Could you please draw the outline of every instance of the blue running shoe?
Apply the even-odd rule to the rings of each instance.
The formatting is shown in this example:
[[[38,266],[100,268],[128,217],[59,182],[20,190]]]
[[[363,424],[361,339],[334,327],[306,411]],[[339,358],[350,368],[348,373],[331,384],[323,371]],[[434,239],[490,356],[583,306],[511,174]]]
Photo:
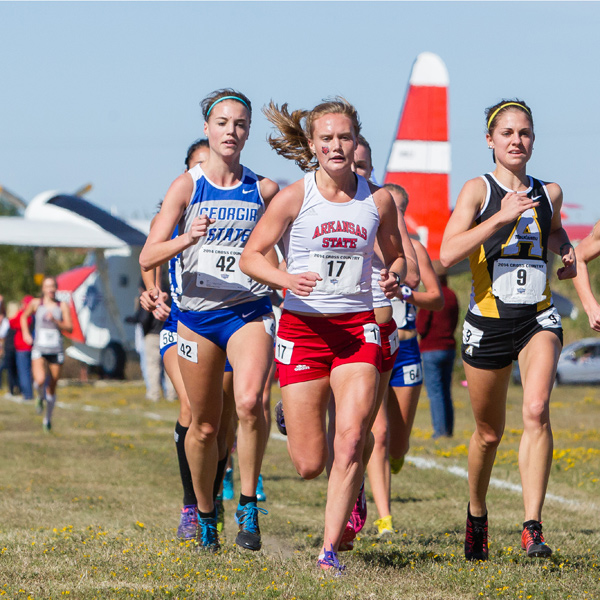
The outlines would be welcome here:
[[[196,532],[196,547],[198,551],[206,551],[216,553],[220,548],[218,536],[217,523],[216,517],[202,518],[198,517],[198,526]]]
[[[267,499],[266,494],[264,490],[263,478],[261,474],[259,474],[256,490],[256,495],[258,503],[259,502],[266,502]]]
[[[287,432],[284,415],[282,402],[280,399],[275,406],[275,419],[276,425],[278,429],[281,434],[287,436]]]
[[[255,551],[261,550],[261,539],[260,530],[258,522],[258,513],[268,514],[267,510],[257,507],[256,502],[250,502],[244,506],[238,505],[235,515],[235,520],[239,527],[239,532],[236,538],[236,544],[244,548]]]
[[[177,531],[177,537],[183,540],[188,540],[196,538],[196,531],[198,523],[197,505],[186,505],[181,509],[180,522]]]
[[[234,491],[233,478],[233,468],[228,468],[225,473],[223,481],[223,491],[222,496],[224,500],[233,500],[235,495]]]
[[[319,556],[317,563],[323,571],[330,571],[336,576],[342,576],[346,568],[346,567],[340,563],[338,559],[337,554],[333,549],[333,546],[331,546],[331,550],[325,550],[324,553]]]

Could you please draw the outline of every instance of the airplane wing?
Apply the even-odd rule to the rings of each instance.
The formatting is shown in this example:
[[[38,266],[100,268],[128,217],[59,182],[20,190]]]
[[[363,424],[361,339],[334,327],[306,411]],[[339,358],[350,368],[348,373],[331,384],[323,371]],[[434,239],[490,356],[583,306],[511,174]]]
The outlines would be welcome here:
[[[143,246],[147,236],[139,229],[86,200],[77,196],[61,194],[51,191],[40,194],[34,198],[28,206],[23,217],[0,217],[0,244],[8,245],[67,248],[114,249],[129,246]]]
[[[120,248],[126,246],[125,242],[111,234],[100,229],[72,223],[51,222],[20,217],[0,217],[0,244],[7,245],[43,247],[72,248],[109,249]]]

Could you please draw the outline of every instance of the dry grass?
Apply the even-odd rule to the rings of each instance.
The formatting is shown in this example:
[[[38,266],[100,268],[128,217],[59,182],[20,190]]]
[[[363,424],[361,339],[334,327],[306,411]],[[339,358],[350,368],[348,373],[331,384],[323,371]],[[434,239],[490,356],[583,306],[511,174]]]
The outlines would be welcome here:
[[[560,498],[547,501],[544,516],[545,535],[555,552],[550,560],[527,561],[519,547],[522,502],[519,493],[494,487],[490,493],[491,560],[485,564],[467,564],[462,557],[467,481],[445,470],[451,466],[466,468],[466,444],[473,428],[466,390],[457,382],[455,389],[457,423],[455,439],[439,441],[431,440],[427,399],[424,393],[417,417],[411,456],[434,460],[439,469],[421,469],[410,463],[393,480],[393,514],[398,533],[390,541],[379,543],[368,525],[353,552],[344,556],[348,574],[342,578],[324,577],[314,564],[321,540],[326,479],[303,483],[294,472],[281,440],[270,441],[263,469],[270,513],[261,520],[265,547],[258,554],[239,550],[234,544],[233,502],[226,503],[226,534],[222,552],[216,556],[201,555],[175,538],[181,496],[172,436],[176,407],[167,403],[147,404],[140,386],[62,388],[52,435],[44,435],[32,407],[0,399],[0,421],[2,478],[0,488],[0,595],[9,598],[294,598],[411,599],[514,598],[519,599],[600,598],[600,524],[598,518],[600,479],[600,396],[596,388],[557,388],[553,395],[555,457],[549,492]],[[510,387],[507,434],[500,448],[493,477],[519,485],[516,461],[520,429],[520,387]],[[369,502],[370,522],[376,518],[374,505]]]

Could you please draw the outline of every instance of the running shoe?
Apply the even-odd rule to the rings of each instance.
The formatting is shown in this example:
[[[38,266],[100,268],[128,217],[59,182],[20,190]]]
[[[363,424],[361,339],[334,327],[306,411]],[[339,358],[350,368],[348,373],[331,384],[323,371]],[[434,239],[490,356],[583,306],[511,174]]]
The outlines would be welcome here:
[[[325,571],[329,571],[333,572],[337,576],[341,576],[346,569],[345,565],[340,564],[339,559],[338,561],[337,553],[333,550],[333,546],[331,546],[331,550],[325,550],[319,557],[317,563],[321,569]]]
[[[225,473],[223,481],[223,491],[222,496],[224,500],[233,500],[235,495],[234,491],[233,476],[233,468],[228,468]]]
[[[256,490],[256,495],[258,503],[259,502],[266,502],[267,498],[264,489],[263,479],[262,474],[259,474]]]
[[[47,433],[49,433],[51,430],[52,429],[51,422],[49,421],[44,420],[43,423],[43,431]]]
[[[342,552],[349,551],[353,550],[354,542],[356,536],[356,532],[353,525],[349,519],[343,534],[338,548],[338,552]]]
[[[214,502],[216,511],[217,519],[217,529],[218,533],[222,533],[224,526],[224,506],[222,496],[218,495]]]
[[[521,542],[522,549],[526,550],[528,557],[548,557],[552,554],[552,550],[550,548],[545,542],[542,533],[542,524],[540,521],[530,520],[523,524],[524,528],[522,533]]]
[[[196,538],[196,532],[198,524],[198,520],[197,505],[186,505],[181,509],[180,522],[177,531],[177,537],[183,540],[188,540]]]
[[[275,419],[276,425],[279,431],[282,435],[287,436],[287,431],[285,423],[282,401],[280,399],[275,406]]]
[[[390,463],[390,469],[392,474],[398,474],[401,470],[403,468],[404,462],[405,461],[404,457],[397,459],[390,457],[389,461]]]
[[[395,533],[393,525],[392,515],[388,515],[379,519],[374,522],[374,524],[378,529],[378,537],[380,538],[385,536],[390,535]]]
[[[236,540],[236,544],[244,548],[255,551],[261,550],[261,539],[260,530],[258,522],[258,514],[261,513],[267,515],[268,511],[262,508],[257,507],[256,502],[251,502],[243,506],[239,504],[235,514],[235,520],[239,527],[239,531]]]
[[[195,540],[197,550],[215,553],[220,549],[217,526],[217,521],[215,517],[210,517],[204,518],[198,517],[197,521],[198,523]]]
[[[361,531],[367,519],[367,510],[366,497],[364,487],[364,478],[358,496],[347,524],[341,539],[338,551],[350,551],[352,550],[357,533]]]
[[[468,560],[477,560],[484,561],[488,560],[488,529],[487,512],[485,516],[485,522],[483,523],[472,520],[472,517],[468,509],[466,526],[465,549],[465,558]]]
[[[367,504],[364,483],[364,478],[356,501],[349,520],[352,524],[355,532],[359,533],[365,525],[367,518]]]

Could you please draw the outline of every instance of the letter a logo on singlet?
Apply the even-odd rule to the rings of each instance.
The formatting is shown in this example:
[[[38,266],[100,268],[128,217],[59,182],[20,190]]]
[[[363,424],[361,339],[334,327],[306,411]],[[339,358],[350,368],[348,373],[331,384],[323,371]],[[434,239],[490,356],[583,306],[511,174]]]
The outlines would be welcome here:
[[[530,209],[520,216],[506,244],[502,245],[502,256],[519,256],[522,244],[528,245],[528,256],[542,258],[541,233],[535,210]]]

